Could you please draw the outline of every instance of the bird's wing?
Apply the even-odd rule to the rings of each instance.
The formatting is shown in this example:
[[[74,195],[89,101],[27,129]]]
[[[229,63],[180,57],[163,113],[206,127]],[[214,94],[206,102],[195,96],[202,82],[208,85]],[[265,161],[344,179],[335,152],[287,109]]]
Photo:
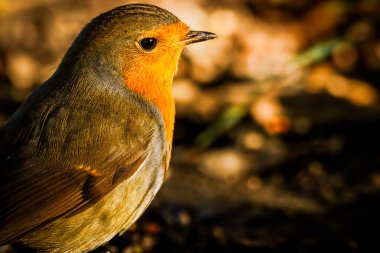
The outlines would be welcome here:
[[[18,143],[12,151],[5,156],[0,157],[0,245],[14,241],[35,230],[43,227],[55,220],[66,215],[72,215],[94,204],[121,182],[131,176],[147,158],[147,149],[152,137],[153,125],[148,123],[153,120],[145,119],[146,125],[141,129],[140,117],[143,113],[132,114],[133,119],[129,119],[129,123],[112,121],[106,123],[92,119],[84,125],[67,127],[61,132],[57,131],[53,132],[62,136],[51,136],[52,129],[64,124],[58,115],[53,116],[45,126],[37,140],[32,140],[28,143]],[[30,151],[30,145],[34,149],[38,151]],[[134,127],[140,131],[133,131]]]
[[[19,161],[10,161],[4,164],[12,171],[5,176],[3,172],[0,181],[1,196],[0,197],[1,208],[0,217],[0,245],[6,242],[12,241],[34,229],[41,228],[58,218],[66,214],[71,215],[87,208],[94,204],[117,185],[135,172],[147,156],[141,150],[140,154],[123,166],[111,163],[103,167],[94,168],[89,165],[65,165],[53,164],[49,165],[43,164],[30,164],[24,163],[23,168],[19,167]],[[49,170],[60,171],[62,172],[53,174],[45,172]],[[24,174],[19,176],[20,170]],[[11,170],[19,172],[16,174]]]

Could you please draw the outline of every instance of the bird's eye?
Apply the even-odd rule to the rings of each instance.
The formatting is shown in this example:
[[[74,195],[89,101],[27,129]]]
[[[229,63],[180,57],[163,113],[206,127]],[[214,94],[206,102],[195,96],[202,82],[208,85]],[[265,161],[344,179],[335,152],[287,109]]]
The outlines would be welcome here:
[[[143,38],[140,42],[141,47],[146,51],[150,51],[154,49],[156,47],[157,43],[157,39],[153,38]]]

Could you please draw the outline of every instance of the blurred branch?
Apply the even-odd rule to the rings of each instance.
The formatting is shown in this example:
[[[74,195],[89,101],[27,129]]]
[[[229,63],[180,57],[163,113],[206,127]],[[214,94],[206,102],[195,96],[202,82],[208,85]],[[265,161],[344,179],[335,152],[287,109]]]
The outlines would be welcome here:
[[[201,148],[206,148],[210,146],[216,139],[223,135],[230,130],[241,121],[241,119],[245,117],[248,112],[248,109],[246,105],[236,104],[238,105],[232,105],[228,107],[217,121],[200,134],[197,137],[195,141],[196,145]]]
[[[305,51],[299,54],[293,59],[292,64],[293,65],[297,68],[303,68],[308,67],[325,59],[331,55],[334,48],[338,45],[344,41],[340,39],[332,39],[330,40],[318,43],[311,47]]]
[[[296,56],[291,63],[288,70],[284,76],[270,76],[255,84],[255,92],[252,93],[252,101],[264,94],[273,93],[281,89],[281,90],[285,88],[289,90],[293,86],[300,81],[300,74],[302,75],[303,71],[302,70],[307,68],[314,64],[321,62],[332,55],[334,48],[343,43],[347,43],[346,40],[340,39],[332,39],[318,43]],[[218,120],[212,124],[205,130],[199,134],[195,141],[197,146],[201,148],[207,148],[217,139],[229,131],[243,119],[249,112],[249,105],[238,105],[234,104],[226,108]]]

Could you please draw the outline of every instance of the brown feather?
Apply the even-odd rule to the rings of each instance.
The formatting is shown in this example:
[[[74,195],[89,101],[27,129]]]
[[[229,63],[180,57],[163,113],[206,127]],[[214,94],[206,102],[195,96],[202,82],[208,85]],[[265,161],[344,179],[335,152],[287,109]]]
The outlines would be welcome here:
[[[146,158],[146,148],[151,139],[152,131],[163,123],[154,126],[157,121],[152,115],[152,111],[145,106],[138,106],[140,99],[125,89],[121,82],[120,89],[96,89],[86,92],[86,96],[82,97],[79,92],[64,100],[55,96],[46,96],[48,86],[46,84],[40,87],[15,115],[1,131],[0,160],[0,245],[9,242],[16,240],[31,232],[42,228],[59,218],[68,215],[74,215],[92,206],[119,184],[135,173],[137,169]],[[52,100],[61,102],[51,107],[37,107],[29,108],[30,103],[38,103],[41,99],[45,105],[50,105]],[[141,121],[146,123],[142,130],[140,126]],[[95,97],[97,102],[91,103]],[[96,87],[96,82],[90,84]],[[83,103],[89,106],[83,107]]]

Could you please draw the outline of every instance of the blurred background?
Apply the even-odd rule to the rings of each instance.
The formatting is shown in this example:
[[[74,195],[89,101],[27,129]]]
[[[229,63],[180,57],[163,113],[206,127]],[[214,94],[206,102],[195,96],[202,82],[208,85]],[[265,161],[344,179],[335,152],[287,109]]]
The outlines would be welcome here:
[[[219,35],[218,39],[190,46],[185,50],[173,86],[177,109],[173,154],[169,178],[150,207],[136,224],[124,235],[115,239],[95,252],[128,253],[169,252],[188,253],[215,252],[334,252],[375,252],[379,249],[380,204],[380,105],[379,101],[380,71],[380,1],[374,0],[337,1],[287,0],[161,0],[142,2],[154,4],[170,10],[193,29],[210,31]],[[5,122],[28,94],[52,74],[72,41],[84,25],[98,14],[131,1],[57,0],[0,0],[0,125]],[[17,252],[12,247],[0,247],[0,252]]]

